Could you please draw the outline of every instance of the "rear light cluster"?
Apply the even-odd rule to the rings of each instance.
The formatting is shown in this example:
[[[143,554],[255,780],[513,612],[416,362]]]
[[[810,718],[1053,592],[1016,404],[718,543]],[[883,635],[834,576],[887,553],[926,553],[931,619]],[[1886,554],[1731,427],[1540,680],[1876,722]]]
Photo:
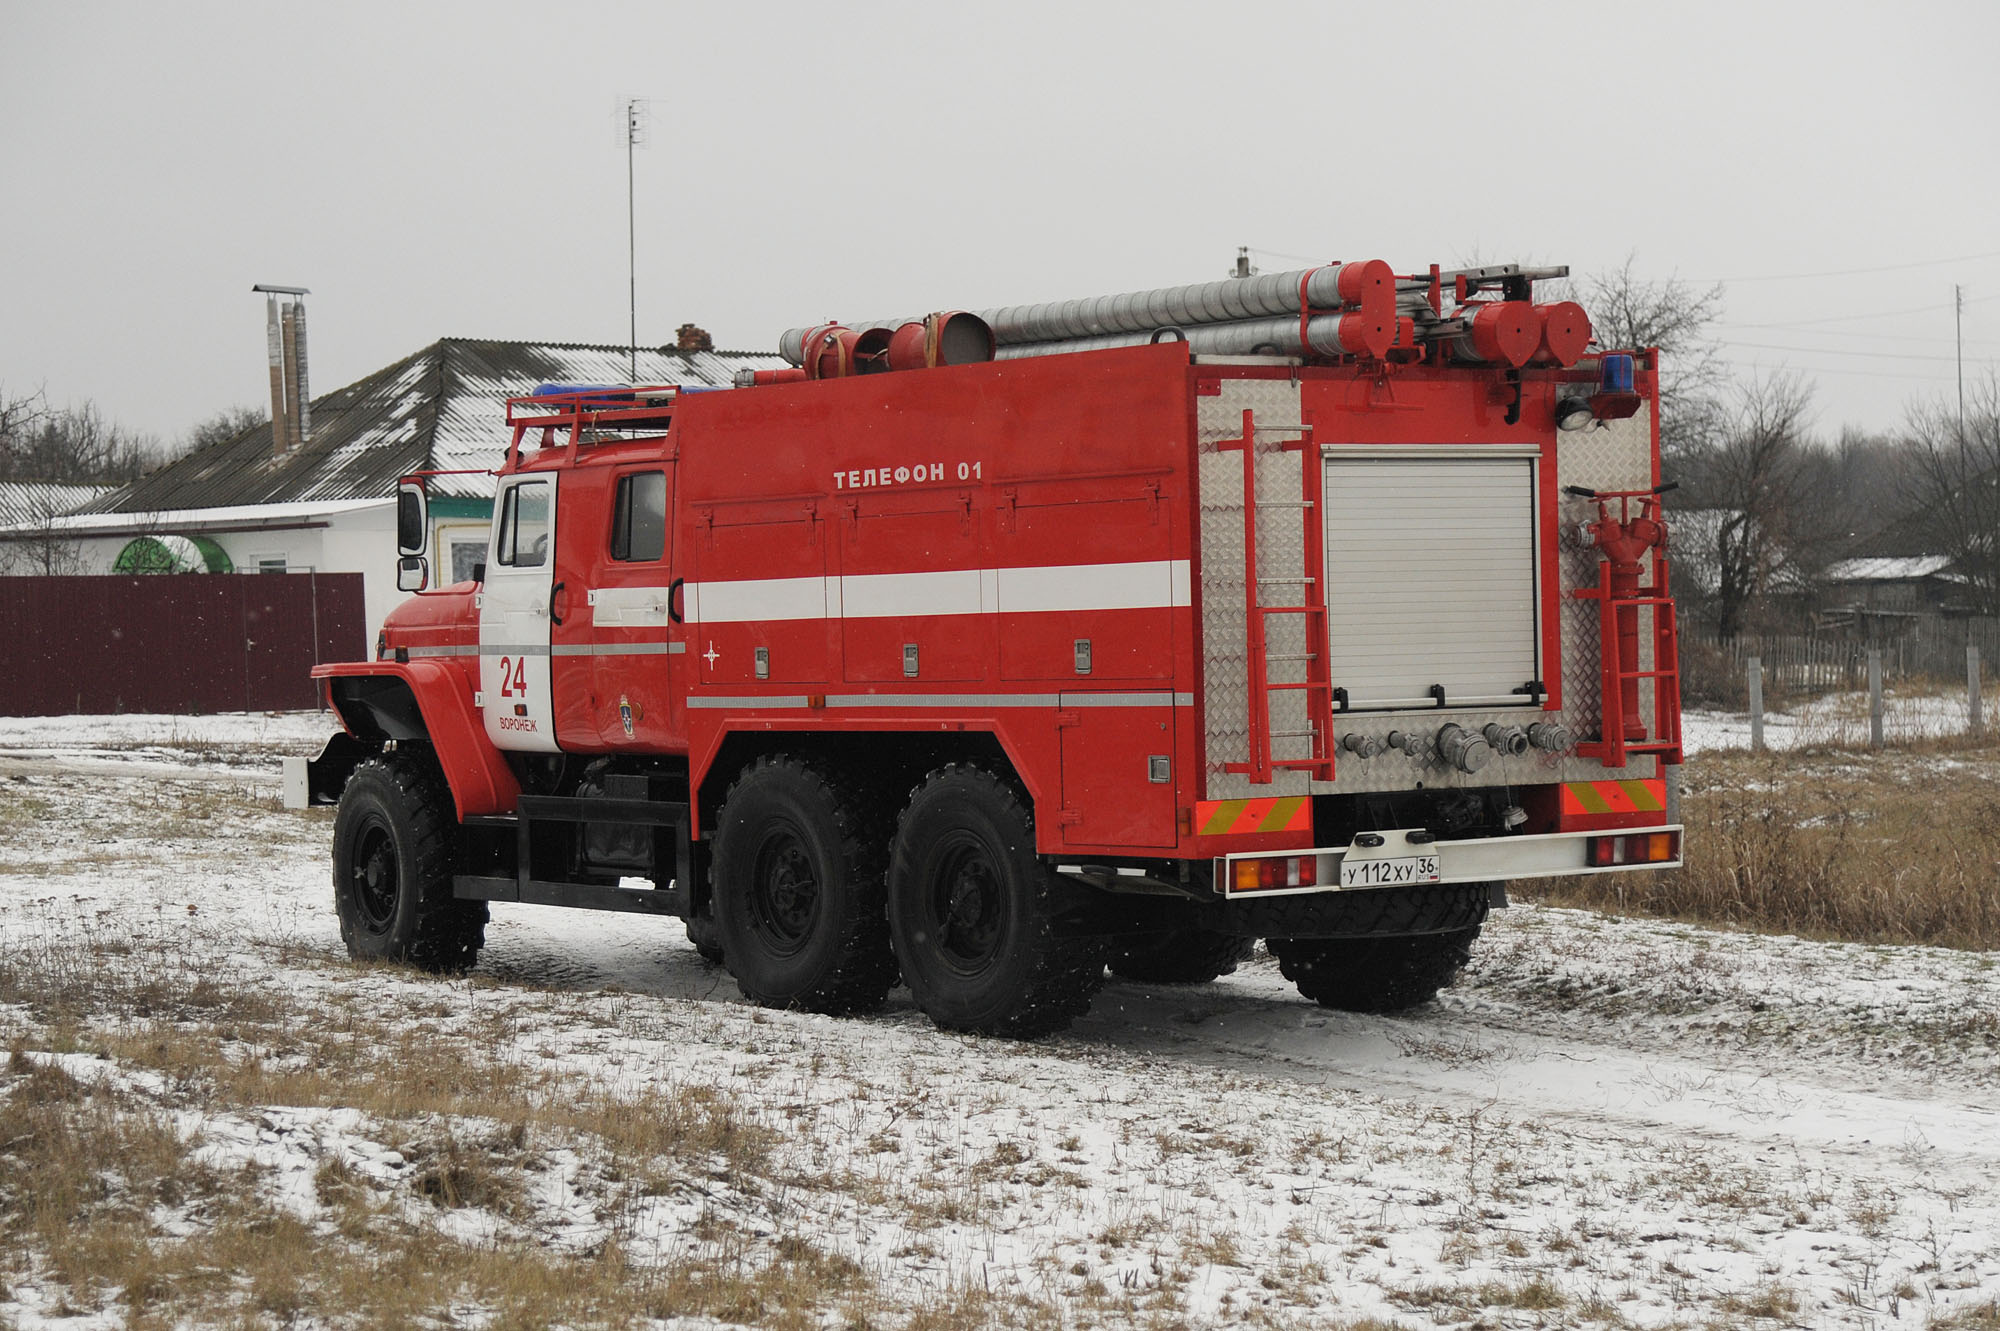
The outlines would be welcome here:
[[[1642,834],[1594,836],[1588,840],[1587,862],[1590,867],[1609,867],[1621,865],[1671,862],[1679,859],[1679,832],[1651,832]]]
[[[1317,858],[1309,856],[1284,856],[1237,860],[1233,862],[1233,890],[1239,892],[1315,886],[1317,882]]]

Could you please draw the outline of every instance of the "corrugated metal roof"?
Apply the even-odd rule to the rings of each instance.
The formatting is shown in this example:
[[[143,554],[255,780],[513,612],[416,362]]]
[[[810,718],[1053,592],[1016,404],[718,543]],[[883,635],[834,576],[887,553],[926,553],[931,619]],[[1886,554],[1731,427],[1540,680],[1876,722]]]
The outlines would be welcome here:
[[[152,512],[292,502],[390,497],[398,478],[417,470],[483,470],[497,464],[505,444],[504,399],[548,382],[625,383],[631,370],[626,347],[446,338],[357,382],[313,401],[313,437],[297,450],[274,457],[269,422],[199,450],[83,507],[86,512]],[[786,364],[775,352],[680,352],[670,348],[639,348],[637,378],[645,384],[730,385],[738,368],[777,368]],[[438,477],[433,493],[485,498],[493,493],[490,475]]]
[[[1838,562],[1828,567],[1825,577],[1832,582],[1910,581],[1928,577],[1945,575],[1953,561],[1950,556],[1928,555],[1908,557],[1860,557]]]
[[[32,482],[0,482],[0,526],[34,527],[47,524],[48,520],[71,511],[110,492],[111,487]]]
[[[0,523],[0,535],[44,531],[71,538],[112,535],[130,532],[212,531],[227,527],[251,528],[258,527],[281,528],[322,523],[328,518],[367,509],[387,509],[394,503],[391,497],[369,499],[291,502],[169,510],[74,513],[12,528]]]

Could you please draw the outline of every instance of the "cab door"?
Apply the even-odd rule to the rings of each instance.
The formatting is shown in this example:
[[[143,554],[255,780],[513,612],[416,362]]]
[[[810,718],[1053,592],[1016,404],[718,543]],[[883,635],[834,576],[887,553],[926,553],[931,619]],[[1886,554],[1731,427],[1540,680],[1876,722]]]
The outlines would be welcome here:
[[[656,752],[686,747],[684,716],[674,683],[683,667],[687,639],[681,624],[682,590],[675,576],[672,523],[675,465],[671,460],[619,468],[610,487],[609,550],[589,593],[598,736],[603,748]]]
[[[557,474],[550,472],[503,478],[496,496],[495,519],[485,582],[480,598],[480,698],[487,734],[496,746],[510,751],[558,752],[553,707],[551,664],[551,612],[554,588]]]

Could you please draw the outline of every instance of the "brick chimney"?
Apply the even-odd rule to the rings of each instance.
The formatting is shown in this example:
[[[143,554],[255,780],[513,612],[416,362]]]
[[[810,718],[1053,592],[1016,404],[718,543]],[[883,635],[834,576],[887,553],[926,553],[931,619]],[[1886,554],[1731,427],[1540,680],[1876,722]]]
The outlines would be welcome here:
[[[713,350],[713,340],[710,334],[693,323],[683,323],[676,331],[676,350],[683,352],[705,352]]]

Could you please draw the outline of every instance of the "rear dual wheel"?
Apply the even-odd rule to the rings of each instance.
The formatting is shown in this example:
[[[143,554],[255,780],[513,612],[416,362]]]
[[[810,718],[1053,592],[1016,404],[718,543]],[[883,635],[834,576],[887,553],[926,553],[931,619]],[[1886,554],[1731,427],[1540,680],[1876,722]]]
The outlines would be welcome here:
[[[1383,1013],[1403,1010],[1424,1003],[1453,982],[1470,958],[1470,948],[1481,930],[1476,926],[1423,935],[1329,939],[1270,939],[1267,946],[1279,961],[1282,973],[1308,998],[1327,1008],[1364,1013]]]
[[[1206,983],[1233,972],[1253,955],[1256,938],[1224,934],[1198,927],[1185,927],[1123,940],[1110,958],[1110,971],[1121,978],[1148,983],[1191,984]]]
[[[902,973],[919,1007],[941,1028],[1028,1039],[1062,1029],[1086,1011],[1103,981],[1104,950],[1100,940],[1065,933],[1061,926],[1058,882],[1035,854],[1032,818],[1021,792],[989,771],[956,763],[933,772],[917,790],[900,817],[890,861],[888,899],[890,932]]]
[[[888,941],[883,876],[886,829],[867,825],[868,797],[818,764],[787,756],[761,758],[738,779],[725,798],[715,836],[713,865],[715,934],[722,958],[745,996],[763,1005],[835,1014],[875,1010],[895,981],[895,963]]]

